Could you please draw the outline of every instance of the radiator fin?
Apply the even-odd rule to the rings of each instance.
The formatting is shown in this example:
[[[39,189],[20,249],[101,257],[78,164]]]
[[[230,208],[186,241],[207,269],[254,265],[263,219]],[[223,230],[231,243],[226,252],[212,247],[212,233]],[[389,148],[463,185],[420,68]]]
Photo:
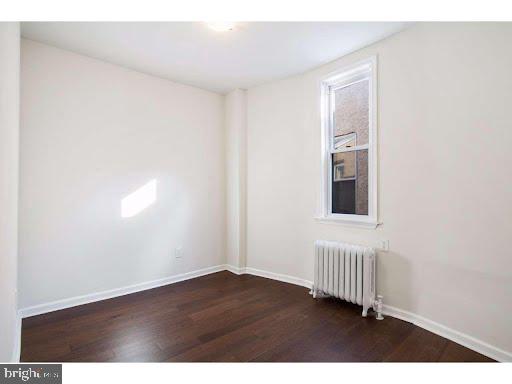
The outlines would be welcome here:
[[[315,244],[315,254],[314,283],[313,290],[314,294],[320,293],[336,297],[363,306],[363,315],[366,315],[367,309],[373,306],[375,298],[375,266],[376,254],[374,248],[336,242],[318,241]]]

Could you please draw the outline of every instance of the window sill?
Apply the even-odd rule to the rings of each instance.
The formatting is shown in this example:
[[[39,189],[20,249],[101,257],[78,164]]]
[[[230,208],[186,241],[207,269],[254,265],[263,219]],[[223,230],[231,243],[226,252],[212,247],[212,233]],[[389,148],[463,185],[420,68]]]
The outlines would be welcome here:
[[[318,216],[314,218],[316,222],[324,224],[338,225],[342,226],[358,228],[372,229],[376,229],[378,225],[383,224],[370,219],[363,219],[361,220],[346,218],[331,216]]]

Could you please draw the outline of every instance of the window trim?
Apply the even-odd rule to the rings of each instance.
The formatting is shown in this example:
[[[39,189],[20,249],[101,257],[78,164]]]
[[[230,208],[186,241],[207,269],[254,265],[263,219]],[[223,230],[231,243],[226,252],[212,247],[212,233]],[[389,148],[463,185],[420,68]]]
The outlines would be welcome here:
[[[360,61],[329,74],[320,81],[322,156],[321,214],[315,218],[320,222],[372,228],[376,228],[378,224],[377,163],[377,56]],[[332,213],[331,195],[332,161],[333,136],[331,132],[333,114],[330,111],[332,93],[328,92],[330,88],[338,89],[366,79],[369,81],[369,121],[368,144],[337,150],[333,152],[350,152],[362,149],[368,149],[368,215],[344,214]]]

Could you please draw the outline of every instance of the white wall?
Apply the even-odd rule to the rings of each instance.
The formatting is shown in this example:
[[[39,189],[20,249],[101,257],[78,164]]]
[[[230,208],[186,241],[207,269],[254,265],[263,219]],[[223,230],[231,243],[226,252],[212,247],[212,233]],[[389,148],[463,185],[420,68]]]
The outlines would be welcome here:
[[[160,79],[31,41],[22,40],[21,95],[20,261],[19,266],[20,292],[20,307],[24,308],[57,300],[136,284],[224,263],[225,235],[224,136],[223,123],[224,103],[221,95]],[[157,202],[135,217],[120,218],[120,200],[152,179],[157,179]],[[183,258],[175,259],[174,247],[183,247]]]
[[[15,361],[20,357],[17,353],[19,346],[19,335],[17,331],[17,300],[16,296],[17,282],[17,259],[18,245],[17,241],[18,181],[19,100],[19,72],[20,50],[20,36],[19,23],[0,22],[0,296],[0,361]]]
[[[246,244],[246,147],[247,121],[247,114],[246,91],[237,89],[226,95],[225,104],[226,159],[226,262],[231,266],[242,268],[246,266],[245,254]]]
[[[445,24],[421,24],[327,65],[305,74],[249,89],[248,100],[247,262],[249,267],[313,280],[313,243],[315,239],[329,239],[377,246],[379,239],[390,239],[391,252],[378,254],[378,292],[384,295],[387,304],[412,312],[512,353],[512,334],[509,314],[512,310],[512,270],[510,266],[510,235],[512,231],[512,190],[510,184],[510,166],[512,162],[512,131],[510,121],[510,105],[512,98],[512,24],[470,24],[449,23]],[[320,161],[319,80],[329,72],[372,55],[378,55],[379,149],[379,214],[383,225],[376,230],[358,229],[315,222],[314,218],[320,211]]]

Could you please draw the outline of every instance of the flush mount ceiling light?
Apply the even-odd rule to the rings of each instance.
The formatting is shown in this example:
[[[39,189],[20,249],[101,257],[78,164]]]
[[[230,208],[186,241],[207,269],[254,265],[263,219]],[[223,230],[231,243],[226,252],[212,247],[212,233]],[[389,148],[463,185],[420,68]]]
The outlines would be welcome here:
[[[223,32],[232,30],[234,28],[235,24],[234,22],[207,22],[207,26],[211,29],[217,32]]]

